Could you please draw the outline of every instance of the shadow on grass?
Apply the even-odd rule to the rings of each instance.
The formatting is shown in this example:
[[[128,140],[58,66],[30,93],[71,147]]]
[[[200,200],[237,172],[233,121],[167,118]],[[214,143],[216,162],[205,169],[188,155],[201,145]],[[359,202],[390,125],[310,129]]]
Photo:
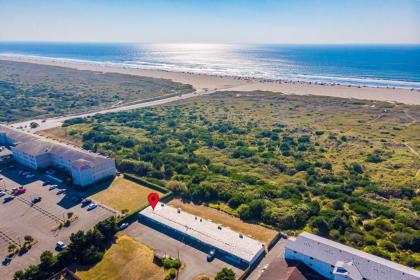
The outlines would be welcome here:
[[[113,183],[114,178],[108,178],[94,185],[86,187],[79,187],[72,185],[71,186],[67,185],[61,187],[58,189],[62,189],[66,190],[65,195],[57,204],[64,208],[68,209],[73,207],[79,204],[83,199],[93,195],[102,191],[108,188]]]

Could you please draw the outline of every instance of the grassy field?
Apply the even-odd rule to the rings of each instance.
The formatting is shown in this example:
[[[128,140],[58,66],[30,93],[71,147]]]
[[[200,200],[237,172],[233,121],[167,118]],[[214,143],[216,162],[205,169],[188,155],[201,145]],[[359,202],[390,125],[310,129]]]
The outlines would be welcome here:
[[[192,92],[193,88],[189,85],[176,83],[166,79],[158,79],[111,73],[106,73],[90,71],[83,71],[60,67],[8,61],[0,61],[0,122],[8,122],[26,119],[35,117],[40,118],[90,111],[154,98]]]
[[[106,252],[102,260],[92,268],[86,271],[77,271],[75,274],[83,280],[163,280],[165,273],[164,269],[153,263],[153,250],[140,242],[129,236],[124,234],[118,234],[117,242],[108,250]]]
[[[225,227],[229,227],[233,230],[239,232],[266,243],[270,242],[276,234],[276,231],[272,230],[256,224],[252,224],[242,221],[238,218],[218,210],[207,207],[203,205],[198,205],[191,203],[185,203],[178,199],[174,199],[168,204],[178,208],[180,208],[185,211],[198,216],[202,217],[206,219],[211,220],[217,224],[221,224],[225,226]]]
[[[268,225],[291,234],[306,230],[400,263],[420,268],[419,224],[420,202],[418,195],[420,183],[420,137],[420,107],[382,102],[311,96],[296,96],[265,92],[223,92],[161,106],[92,117],[67,123],[65,138],[83,142],[84,148],[115,157],[120,171],[133,173],[164,185],[180,198],[219,209],[249,223]]]
[[[91,198],[95,201],[102,203],[120,212],[125,211],[128,213],[131,213],[136,210],[148,204],[147,195],[152,192],[158,193],[161,197],[163,194],[134,182],[123,178],[121,175],[120,177],[116,177],[110,186],[92,195]]]
[[[53,128],[46,130],[40,131],[36,133],[42,136],[58,141],[65,142],[72,145],[76,146],[80,146],[83,144],[81,140],[69,137],[69,136],[72,132],[70,131],[75,130],[83,129],[83,127],[74,127],[70,130],[71,129],[64,128],[58,127],[60,128]]]

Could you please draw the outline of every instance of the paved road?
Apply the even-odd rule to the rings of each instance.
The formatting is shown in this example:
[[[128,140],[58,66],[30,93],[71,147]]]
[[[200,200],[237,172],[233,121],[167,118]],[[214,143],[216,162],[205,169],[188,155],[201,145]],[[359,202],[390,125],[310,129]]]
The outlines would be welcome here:
[[[75,118],[82,117],[80,118],[91,116],[98,114],[102,114],[116,112],[127,111],[142,108],[161,105],[202,95],[213,93],[215,91],[201,92],[197,91],[190,93],[156,100],[117,107],[86,113],[75,115],[71,115],[59,117],[50,118],[46,119],[36,119],[15,123],[11,124],[12,127],[17,128],[22,127],[25,131],[33,133],[39,131],[57,127],[60,127],[64,121]],[[33,129],[29,127],[31,122],[36,122],[40,125],[38,127]]]

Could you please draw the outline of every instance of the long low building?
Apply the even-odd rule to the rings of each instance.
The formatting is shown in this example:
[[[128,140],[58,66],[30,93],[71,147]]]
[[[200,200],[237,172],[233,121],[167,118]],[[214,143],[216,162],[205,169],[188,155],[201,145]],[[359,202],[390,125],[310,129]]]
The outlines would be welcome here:
[[[291,237],[287,240],[285,247],[285,258],[300,261],[325,277],[329,279],[340,280],[344,279],[363,280],[420,280],[420,272],[416,270],[359,250],[350,247],[307,232],[302,232],[297,238]]]
[[[4,125],[0,125],[0,143],[11,147],[12,153],[16,161],[34,170],[46,168],[50,166],[54,166],[65,169],[72,177],[73,183],[80,186],[87,186],[105,178],[115,176],[116,172],[115,160],[107,157],[103,156],[78,148],[46,139],[39,136],[18,130]]]
[[[216,257],[239,268],[244,268],[251,266],[265,254],[265,250],[264,245],[260,242],[236,232],[227,227],[222,226],[196,216],[165,204],[159,203],[154,210],[149,206],[139,213],[139,221],[189,245],[208,253],[212,248],[216,249]]]

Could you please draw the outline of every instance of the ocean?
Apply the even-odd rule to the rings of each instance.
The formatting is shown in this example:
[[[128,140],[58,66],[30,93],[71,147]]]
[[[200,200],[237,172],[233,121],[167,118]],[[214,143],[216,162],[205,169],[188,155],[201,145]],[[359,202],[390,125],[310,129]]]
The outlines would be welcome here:
[[[0,54],[7,55],[42,57],[85,63],[96,63],[138,68],[232,76],[253,77],[274,80],[285,80],[341,84],[345,85],[420,89],[420,45],[234,45],[212,44],[136,44],[90,43],[24,43],[0,42]]]

